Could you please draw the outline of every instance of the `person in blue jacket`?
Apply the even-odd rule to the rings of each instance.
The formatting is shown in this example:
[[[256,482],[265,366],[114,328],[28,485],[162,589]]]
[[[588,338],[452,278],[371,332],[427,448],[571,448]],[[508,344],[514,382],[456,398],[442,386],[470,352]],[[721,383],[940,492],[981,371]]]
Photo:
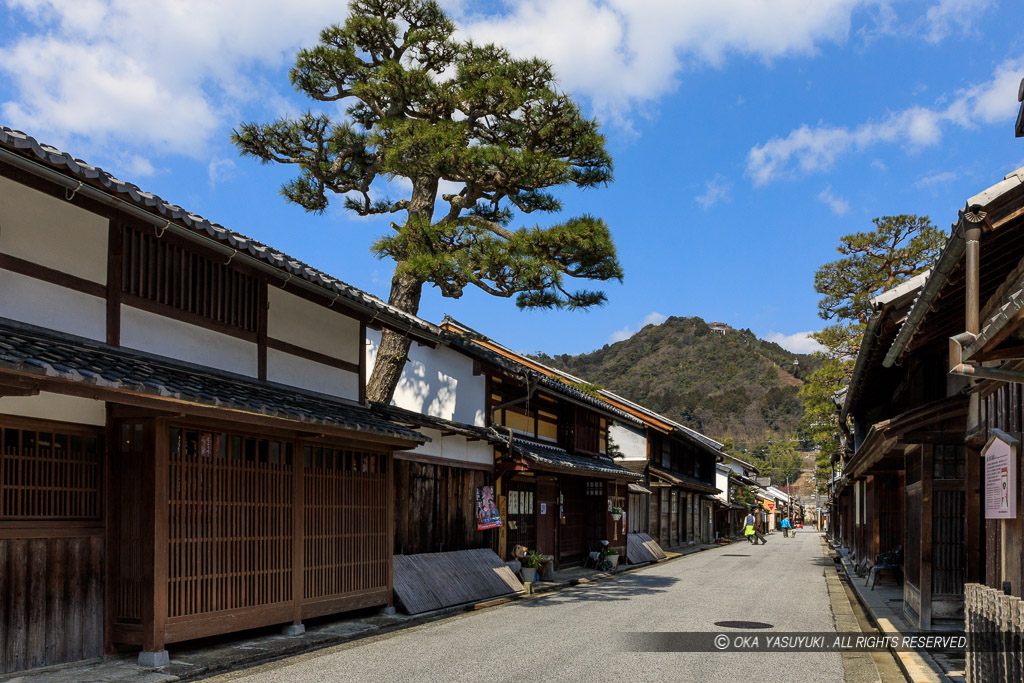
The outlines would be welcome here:
[[[789,537],[789,534],[792,528],[791,522],[788,517],[782,519],[782,529],[785,537]]]

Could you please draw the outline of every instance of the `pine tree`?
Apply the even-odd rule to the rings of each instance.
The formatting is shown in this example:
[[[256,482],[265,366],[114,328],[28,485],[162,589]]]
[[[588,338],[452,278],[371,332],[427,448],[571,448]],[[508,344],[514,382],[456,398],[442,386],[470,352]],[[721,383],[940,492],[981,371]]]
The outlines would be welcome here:
[[[841,457],[842,440],[849,428],[839,420],[836,393],[849,383],[866,324],[871,314],[871,298],[923,272],[934,262],[947,240],[946,234],[933,226],[929,218],[911,215],[897,215],[872,219],[876,230],[843,236],[837,250],[844,257],[824,265],[815,274],[815,290],[823,296],[819,302],[819,316],[835,323],[812,335],[826,349],[818,354],[824,363],[810,377],[800,392],[805,408],[804,429],[811,433],[818,448],[818,481],[825,481],[828,463]]]
[[[552,67],[541,59],[517,59],[501,47],[454,40],[455,26],[435,2],[427,0],[353,0],[346,22],[323,29],[317,46],[300,51],[290,77],[293,87],[317,102],[346,102],[346,115],[336,118],[313,112],[267,124],[245,122],[233,133],[233,141],[244,156],[298,166],[298,176],[282,187],[284,197],[311,212],[324,212],[333,194],[343,197],[344,207],[360,216],[401,215],[372,247],[376,256],[396,261],[388,302],[404,311],[417,314],[424,285],[431,284],[445,297],[459,298],[469,284],[497,297],[515,297],[518,307],[583,309],[605,303],[603,292],[572,287],[571,278],[620,282],[623,274],[609,230],[603,221],[587,214],[547,227],[510,228],[515,213],[558,212],[563,206],[551,189],[566,186],[586,188],[604,185],[612,179],[612,163],[596,121],[585,117],[571,97],[557,90]],[[410,341],[386,330],[366,392],[371,400],[390,401],[405,362]],[[380,199],[383,186],[403,178],[411,188],[404,199]],[[438,197],[442,180],[460,189]]]

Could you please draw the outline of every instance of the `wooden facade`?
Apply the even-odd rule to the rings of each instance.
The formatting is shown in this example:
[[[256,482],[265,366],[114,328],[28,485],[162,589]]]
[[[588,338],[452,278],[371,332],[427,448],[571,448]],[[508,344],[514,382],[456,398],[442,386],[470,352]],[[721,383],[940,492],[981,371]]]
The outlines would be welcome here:
[[[475,511],[476,487],[493,485],[493,466],[480,466],[468,467],[463,464],[409,460],[404,456],[396,459],[394,466],[395,494],[395,534],[393,546],[396,555],[457,551],[491,547],[496,530],[478,531]]]
[[[306,618],[392,603],[392,555],[395,544],[394,452],[423,442],[417,434],[373,413],[364,402],[366,324],[400,329],[427,344],[436,343],[436,328],[415,322],[285,257],[270,258],[272,250],[156,199],[117,193],[117,183],[101,172],[79,179],[70,158],[7,129],[0,131],[0,287],[6,287],[0,302],[0,526],[0,674],[103,655],[122,647],[140,650],[158,664],[166,644],[266,625],[299,624]]]

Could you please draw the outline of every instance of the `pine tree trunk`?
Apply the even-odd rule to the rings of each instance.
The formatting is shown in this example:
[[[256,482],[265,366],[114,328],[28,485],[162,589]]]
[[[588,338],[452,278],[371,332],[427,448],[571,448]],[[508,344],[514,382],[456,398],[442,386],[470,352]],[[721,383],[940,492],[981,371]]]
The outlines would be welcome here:
[[[407,337],[384,328],[373,371],[367,385],[367,400],[390,403],[404,367],[411,342]],[[423,282],[406,276],[397,275],[393,278],[389,303],[404,311],[415,314],[419,306]]]
[[[411,342],[407,337],[384,328],[373,371],[367,384],[366,396],[369,401],[390,403],[406,362]],[[405,230],[417,230],[421,226],[428,225],[432,219],[438,184],[437,179],[415,179]],[[396,273],[393,277],[389,303],[399,309],[414,315],[418,313],[424,280],[409,275]]]

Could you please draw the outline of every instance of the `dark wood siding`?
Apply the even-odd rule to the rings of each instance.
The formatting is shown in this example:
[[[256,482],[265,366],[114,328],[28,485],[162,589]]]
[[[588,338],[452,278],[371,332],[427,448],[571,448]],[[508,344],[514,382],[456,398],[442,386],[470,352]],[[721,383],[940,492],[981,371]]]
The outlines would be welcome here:
[[[404,460],[395,460],[395,527],[394,554],[414,554],[491,547],[491,537],[497,537],[496,530],[476,531],[475,503],[476,487],[493,484],[493,475],[488,471]]]
[[[0,674],[99,656],[103,651],[104,577],[104,546],[102,516],[102,431],[92,428],[0,416],[0,561]]]

